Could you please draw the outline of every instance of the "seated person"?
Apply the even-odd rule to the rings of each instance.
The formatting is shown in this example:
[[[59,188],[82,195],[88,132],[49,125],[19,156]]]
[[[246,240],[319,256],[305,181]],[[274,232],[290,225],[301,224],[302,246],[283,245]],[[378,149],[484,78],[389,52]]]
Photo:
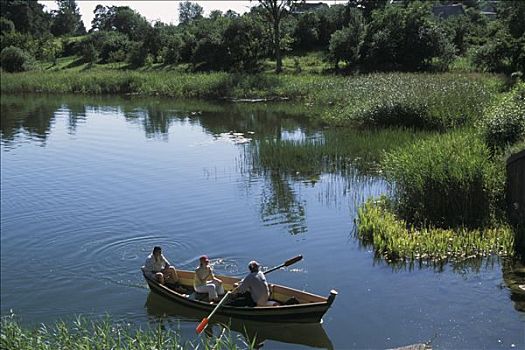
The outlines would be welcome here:
[[[258,306],[274,306],[279,305],[277,302],[269,301],[270,293],[269,287],[264,274],[259,270],[260,264],[256,261],[251,261],[248,266],[250,271],[250,273],[242,280],[237,288],[234,292],[234,294],[241,294],[249,291],[250,296],[254,303]]]
[[[178,280],[178,276],[176,270],[163,255],[161,247],[155,246],[152,253],[148,256],[142,269],[146,276],[152,279],[157,280],[160,284],[164,284],[165,282],[176,283]]]
[[[209,263],[208,257],[204,255],[200,257],[199,262],[199,267],[195,270],[194,285],[194,290],[199,293],[207,293],[209,300],[215,302],[219,300],[219,295],[225,294],[223,288],[222,281],[214,276],[213,271]]]

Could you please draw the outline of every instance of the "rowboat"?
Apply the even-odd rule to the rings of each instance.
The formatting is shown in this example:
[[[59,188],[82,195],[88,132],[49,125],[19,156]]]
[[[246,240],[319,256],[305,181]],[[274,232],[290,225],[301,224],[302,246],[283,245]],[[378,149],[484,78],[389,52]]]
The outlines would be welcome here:
[[[337,294],[336,290],[331,291],[328,297],[324,297],[280,285],[271,285],[271,300],[277,301],[281,305],[273,306],[258,306],[254,307],[225,305],[217,311],[218,315],[246,320],[261,322],[300,323],[320,323],[322,318],[334,301]],[[165,297],[171,301],[198,310],[210,313],[217,304],[211,303],[193,290],[194,271],[178,270],[179,282],[174,286],[161,284],[143,274],[151,290]],[[223,281],[224,291],[231,291],[240,279],[228,276],[215,276]],[[290,304],[291,299],[294,303]]]

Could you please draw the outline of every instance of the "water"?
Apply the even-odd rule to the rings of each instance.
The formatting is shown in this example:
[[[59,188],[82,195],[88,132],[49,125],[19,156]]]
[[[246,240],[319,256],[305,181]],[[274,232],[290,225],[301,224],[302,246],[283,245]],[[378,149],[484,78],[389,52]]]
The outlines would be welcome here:
[[[504,277],[503,268],[509,264],[493,258],[462,265],[428,266],[391,266],[376,258],[354,236],[355,209],[364,199],[390,191],[382,177],[356,168],[336,173],[294,174],[266,171],[253,162],[254,143],[267,139],[304,139],[323,136],[323,129],[306,122],[301,105],[236,105],[150,99],[59,96],[1,96],[1,313],[6,316],[12,309],[27,326],[72,319],[79,314],[95,319],[110,314],[115,320],[142,326],[157,324],[179,329],[186,339],[192,339],[199,315],[182,309],[149,292],[139,270],[153,245],[161,245],[170,261],[180,269],[194,269],[201,253],[211,257],[216,273],[243,276],[248,262],[255,258],[268,268],[302,253],[304,261],[269,275],[269,281],[327,296],[332,287],[340,293],[324,318],[322,325],[286,327],[252,324],[247,327],[260,333],[266,349],[322,347],[347,348],[385,348],[430,341],[435,348],[501,349],[525,348],[525,315],[519,309]]]

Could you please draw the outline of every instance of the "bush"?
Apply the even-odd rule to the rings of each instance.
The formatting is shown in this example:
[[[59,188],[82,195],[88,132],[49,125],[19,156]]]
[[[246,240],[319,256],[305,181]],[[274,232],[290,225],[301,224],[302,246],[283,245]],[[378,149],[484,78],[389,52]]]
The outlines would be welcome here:
[[[173,35],[175,36],[170,36],[165,46],[162,50],[163,63],[167,64],[175,64],[179,62],[181,58],[181,52],[183,43],[180,36]]]
[[[491,152],[481,139],[467,132],[453,132],[449,134],[439,135],[387,154],[383,163],[388,179],[396,185],[397,210],[401,217],[410,223],[419,226],[429,225],[446,228],[464,226],[476,228],[496,222],[502,216],[504,185],[504,166],[491,160]]]
[[[485,113],[485,117],[481,123],[481,131],[486,144],[492,149],[502,149],[524,139],[525,137],[525,83],[520,83],[512,92],[504,96],[498,103],[493,106]]]
[[[33,59],[30,54],[23,50],[17,47],[10,46],[3,49],[0,54],[0,64],[3,69],[8,72],[20,72],[30,70],[33,63]]]
[[[329,47],[329,60],[335,65],[336,69],[340,60],[348,64],[355,64],[359,61],[362,42],[364,34],[364,22],[362,17],[359,12],[353,12],[349,26],[335,32],[331,36]]]

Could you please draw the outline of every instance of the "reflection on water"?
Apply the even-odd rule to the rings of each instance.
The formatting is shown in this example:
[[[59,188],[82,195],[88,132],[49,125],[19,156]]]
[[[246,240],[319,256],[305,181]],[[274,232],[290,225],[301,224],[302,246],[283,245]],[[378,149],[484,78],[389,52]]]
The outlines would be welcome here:
[[[517,259],[512,259],[508,258],[503,260],[502,266],[503,274],[503,278],[505,282],[506,286],[510,291],[511,295],[511,299],[514,303],[515,309],[522,312],[525,312],[525,263]]]
[[[525,315],[515,310],[523,310],[523,266],[492,258],[431,266],[424,263],[390,264],[374,257],[373,250],[356,239],[352,232],[357,208],[365,200],[391,191],[376,166],[383,151],[426,135],[400,130],[359,131],[340,128],[331,131],[310,123],[303,117],[313,112],[291,103],[238,105],[197,101],[175,101],[171,99],[68,96],[1,96],[1,275],[1,301],[2,315],[13,308],[24,320],[38,324],[77,314],[96,316],[108,312],[118,319],[140,323],[161,321],[173,327],[181,327],[182,334],[192,340],[196,316],[159,300],[143,304],[149,292],[138,270],[154,244],[163,246],[170,260],[181,269],[194,269],[200,254],[212,256],[217,274],[242,275],[248,262],[254,258],[272,267],[284,258],[301,254],[305,257],[299,267],[273,273],[270,281],[321,294],[334,287],[341,295],[325,317],[322,327],[251,327],[248,339],[256,332],[266,348],[296,348],[300,344],[311,347],[338,348],[389,348],[433,339],[437,348],[495,348],[509,345],[525,346],[522,334]],[[35,277],[20,283],[19,272],[20,256],[28,259]],[[232,328],[244,334],[242,326],[232,324]]]
[[[250,344],[256,344],[256,348],[264,347],[264,342],[268,340],[284,343],[303,345],[316,348],[332,349],[333,346],[328,336],[324,330],[322,324],[290,324],[268,323],[249,321],[242,321],[217,315],[212,318],[208,327],[209,336],[211,331],[216,337],[220,333],[220,329],[214,330],[219,325],[225,326],[231,330],[240,333],[245,337],[245,343]],[[170,316],[184,319],[188,321],[194,321],[194,327],[209,314],[185,306],[174,303],[160,295],[149,292],[145,306],[149,315],[153,317],[155,322],[171,322],[169,319]]]

